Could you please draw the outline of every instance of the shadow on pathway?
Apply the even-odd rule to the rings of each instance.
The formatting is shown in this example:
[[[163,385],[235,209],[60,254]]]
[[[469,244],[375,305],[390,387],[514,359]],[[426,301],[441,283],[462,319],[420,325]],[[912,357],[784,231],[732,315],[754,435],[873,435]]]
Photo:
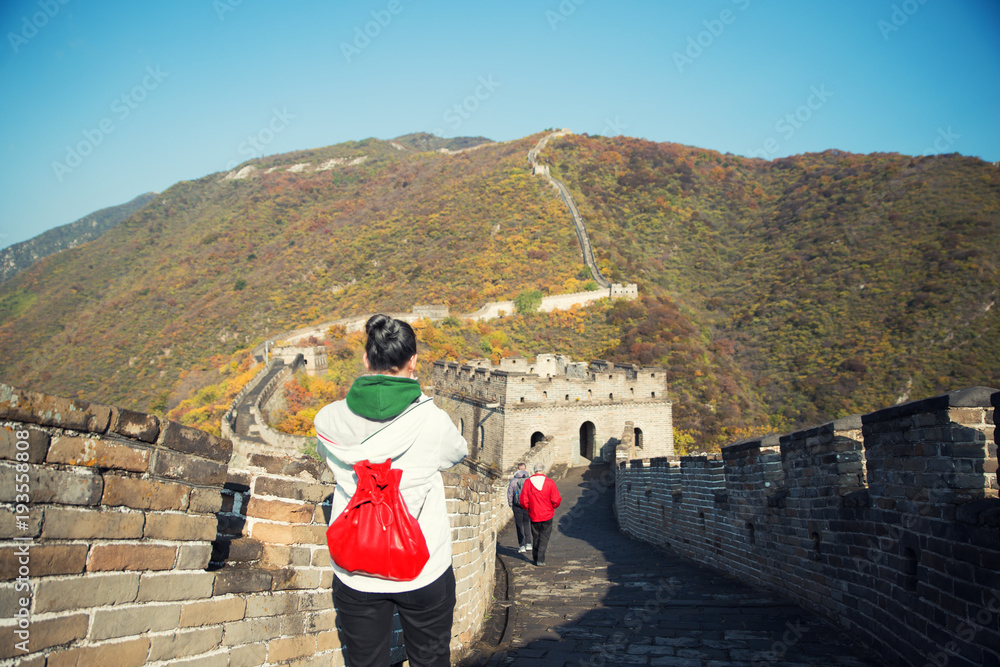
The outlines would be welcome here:
[[[563,498],[544,567],[534,567],[524,554],[518,554],[512,525],[500,535],[497,554],[506,561],[514,586],[513,630],[510,641],[478,664],[530,666],[591,665],[671,665],[687,667],[715,667],[745,665],[874,666],[878,664],[865,659],[863,649],[833,625],[789,601],[752,588],[739,581],[620,534],[612,510],[614,494],[613,478],[607,467],[572,468],[556,480]]]

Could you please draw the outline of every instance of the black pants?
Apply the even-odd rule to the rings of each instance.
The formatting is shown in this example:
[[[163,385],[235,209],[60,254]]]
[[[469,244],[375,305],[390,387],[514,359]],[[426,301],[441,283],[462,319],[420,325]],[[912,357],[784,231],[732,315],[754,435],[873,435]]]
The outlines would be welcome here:
[[[532,555],[534,563],[544,562],[547,545],[551,534],[553,519],[540,522],[531,522],[532,546]]]
[[[513,506],[513,516],[516,529],[517,538],[519,547],[526,546],[531,540],[530,523],[530,519],[527,511],[519,506]]]
[[[387,667],[389,663],[394,610],[398,610],[409,664],[415,667],[449,667],[451,631],[455,604],[455,576],[450,566],[437,580],[419,589],[398,593],[367,593],[355,590],[335,580],[333,597],[342,644],[347,649],[346,664],[350,667]]]

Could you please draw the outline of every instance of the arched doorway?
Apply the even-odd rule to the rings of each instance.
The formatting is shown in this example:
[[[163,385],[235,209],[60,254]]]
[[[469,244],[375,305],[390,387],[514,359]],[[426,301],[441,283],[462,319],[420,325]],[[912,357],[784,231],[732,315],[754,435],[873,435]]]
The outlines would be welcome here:
[[[634,445],[636,449],[641,449],[644,443],[643,440],[643,434],[641,429],[635,426],[634,431]]]
[[[592,422],[588,421],[580,425],[579,438],[579,453],[581,457],[588,460],[592,460],[595,456],[595,427]]]
[[[532,434],[530,441],[530,446],[534,447],[545,438],[544,434],[540,432],[536,431],[536,432]]]

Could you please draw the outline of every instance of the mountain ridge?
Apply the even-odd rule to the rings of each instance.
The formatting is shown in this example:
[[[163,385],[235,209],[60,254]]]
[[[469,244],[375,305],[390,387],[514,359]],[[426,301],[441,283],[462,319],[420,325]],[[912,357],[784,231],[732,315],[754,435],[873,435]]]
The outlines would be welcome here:
[[[12,244],[0,250],[0,282],[5,281],[47,256],[68,248],[72,248],[96,238],[152,201],[158,193],[148,192],[137,196],[125,204],[103,208],[75,221],[49,229],[27,240]]]
[[[587,224],[597,264],[610,281],[639,283],[642,302],[587,307],[548,334],[556,319],[542,314],[522,316],[467,334],[482,337],[452,349],[532,354],[584,326],[605,337],[585,346],[608,359],[667,367],[680,425],[709,438],[733,433],[737,425],[812,423],[892,402],[908,390],[919,396],[962,386],[996,384],[1000,330],[996,310],[984,306],[996,297],[1000,180],[996,168],[974,158],[844,154],[838,150],[764,162],[676,144],[572,134],[552,140],[539,159],[566,185]],[[571,217],[558,193],[532,172],[526,155],[546,132],[457,153],[400,150],[392,141],[369,139],[253,160],[255,178],[227,179],[224,172],[177,184],[93,243],[54,256],[0,286],[0,377],[18,379],[37,389],[159,411],[180,377],[283,330],[373,310],[408,311],[416,303],[440,303],[462,313],[534,288],[545,294],[579,291],[592,277],[582,260]],[[331,169],[290,171],[296,165],[332,162]]]

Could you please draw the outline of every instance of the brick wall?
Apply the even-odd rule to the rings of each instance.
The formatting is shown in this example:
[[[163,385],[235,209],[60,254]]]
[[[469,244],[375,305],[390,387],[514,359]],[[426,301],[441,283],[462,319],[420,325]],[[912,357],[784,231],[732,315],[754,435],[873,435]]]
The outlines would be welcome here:
[[[448,510],[452,518],[453,566],[455,572],[457,598],[453,631],[453,652],[459,653],[476,639],[482,630],[482,623],[491,603],[495,576],[496,536],[498,532],[493,519],[503,507],[498,506],[494,480],[487,476],[467,475],[446,471],[444,478]]]
[[[573,364],[559,355],[539,355],[534,363],[520,358],[504,360],[498,370],[491,366],[461,365],[451,362],[435,362],[433,380],[436,401],[462,430],[476,456],[505,470],[529,452],[535,433],[553,437],[557,462],[568,465],[585,465],[592,461],[611,461],[625,422],[629,421],[643,434],[639,444],[646,456],[673,455],[672,404],[667,395],[666,374],[662,368],[615,365],[600,361]]]
[[[509,464],[528,449],[532,433],[539,432],[553,437],[556,450],[556,462],[572,466],[587,465],[589,459],[597,461],[611,461],[622,434],[623,423],[630,422],[643,432],[643,451],[664,455],[673,453],[672,405],[670,401],[608,403],[587,408],[579,404],[563,405],[541,405],[509,412],[505,421],[504,464]],[[581,427],[588,423],[592,429],[592,450],[589,454],[581,452]]]
[[[232,442],[154,416],[0,385],[0,610],[0,665],[112,664],[116,665],[344,665],[331,597],[332,571],[324,539],[334,481],[330,469],[313,459],[249,451],[240,453],[241,469],[230,468]],[[482,473],[444,472],[453,532],[458,598],[452,645],[454,655],[460,655],[480,631],[493,589],[496,533],[506,521],[505,481]],[[405,657],[397,635],[393,658]]]
[[[280,371],[264,386],[250,410],[258,427],[258,436],[270,447],[270,451],[294,456],[303,451],[305,447],[315,442],[315,436],[302,436],[284,433],[269,426],[269,414],[285,408],[284,393],[284,385],[302,365],[294,363]],[[295,361],[302,361],[298,357]]]
[[[271,359],[236,395],[231,402],[227,411],[222,420],[221,428],[222,436],[228,438],[236,424],[237,412],[238,407],[249,393],[254,390],[263,379],[273,368],[277,364],[277,360]]]
[[[787,594],[805,606],[831,618],[874,649],[885,664],[966,667],[1000,664],[1000,523],[994,417],[1000,396],[994,389],[972,388],[781,436],[749,441],[724,448],[721,457],[670,457],[620,462],[616,473],[616,510],[622,531],[730,573],[750,583]]]
[[[656,367],[643,367],[594,361],[587,365],[580,363],[566,363],[555,355],[539,355],[535,363],[517,359],[512,361],[522,361],[523,370],[515,371],[509,360],[505,365],[510,369],[471,365],[460,365],[454,362],[435,361],[433,372],[433,383],[436,390],[462,394],[489,402],[500,402],[511,408],[524,404],[543,403],[580,402],[611,403],[662,401],[666,399],[668,390],[665,369]],[[572,375],[567,375],[567,368],[572,369]]]
[[[434,402],[448,413],[470,444],[470,448],[482,460],[506,470],[533,451],[532,438],[537,432],[553,440],[555,462],[573,466],[589,464],[589,459],[611,461],[621,436],[623,423],[629,421],[643,433],[642,451],[654,454],[673,454],[672,402],[665,400],[660,401],[589,404],[573,402],[528,405],[514,408],[490,408],[481,400],[438,390]],[[581,453],[581,426],[590,424],[592,444],[591,457]]]
[[[302,347],[294,346],[272,347],[269,352],[272,359],[279,359],[289,366],[294,366],[296,371],[303,366],[308,374],[313,375],[325,373],[328,367],[328,361],[325,347],[321,345],[308,345]],[[301,361],[298,356],[302,356]]]

